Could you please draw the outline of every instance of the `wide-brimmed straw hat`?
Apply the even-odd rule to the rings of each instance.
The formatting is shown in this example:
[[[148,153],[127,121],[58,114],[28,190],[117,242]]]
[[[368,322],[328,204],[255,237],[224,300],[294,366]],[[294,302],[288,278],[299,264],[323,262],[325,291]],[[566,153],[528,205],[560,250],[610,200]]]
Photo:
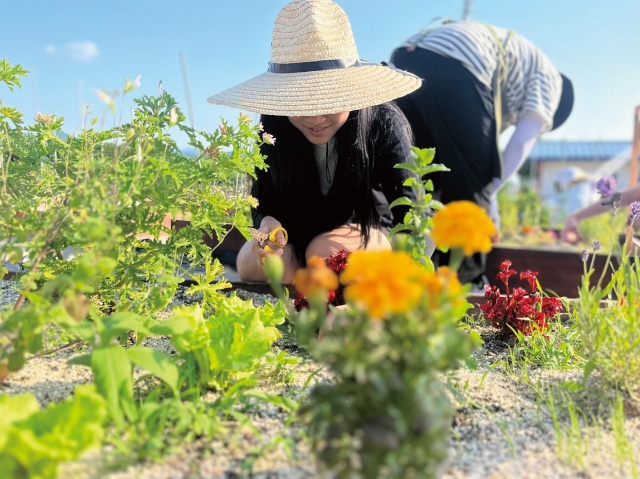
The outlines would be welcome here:
[[[350,23],[344,11],[336,4],[329,0],[293,0],[282,9],[275,20],[272,38],[270,64],[267,72],[208,98],[208,102],[263,114],[286,116],[311,116],[356,110],[384,103],[405,95],[419,88],[421,80],[413,74],[395,69],[384,64],[374,64],[359,59]]]

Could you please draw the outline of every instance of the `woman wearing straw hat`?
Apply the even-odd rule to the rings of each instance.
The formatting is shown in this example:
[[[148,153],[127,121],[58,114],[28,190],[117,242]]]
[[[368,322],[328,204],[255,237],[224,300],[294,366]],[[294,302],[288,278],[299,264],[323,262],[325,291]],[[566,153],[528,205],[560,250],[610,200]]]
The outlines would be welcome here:
[[[238,272],[242,280],[261,281],[266,280],[261,261],[268,254],[282,254],[285,264],[284,282],[290,282],[295,272],[312,255],[327,257],[343,249],[391,249],[386,234],[393,225],[402,221],[406,209],[394,208],[392,212],[388,206],[400,196],[412,197],[412,190],[402,184],[413,174],[403,169],[394,169],[395,164],[412,161],[411,131],[406,119],[397,107],[389,102],[418,88],[421,82],[417,76],[359,59],[349,20],[343,10],[330,0],[296,0],[284,6],[275,20],[269,69],[263,74],[209,98],[209,102],[260,113],[264,131],[276,138],[274,144],[264,144],[260,150],[267,157],[268,171],[259,171],[251,193],[260,201],[253,213],[254,227],[266,235],[275,231],[274,240],[263,244],[252,238],[240,251],[237,262]],[[279,228],[287,230],[287,239]]]
[[[423,77],[422,87],[396,102],[409,120],[415,135],[415,145],[421,148],[436,147],[435,162],[445,164],[452,172],[434,175],[435,197],[444,203],[464,199],[474,201],[490,212],[495,193],[522,164],[539,135],[558,127],[569,117],[573,104],[573,91],[571,82],[555,68],[548,58],[525,38],[501,28],[467,20],[445,23],[439,27],[421,32],[409,38],[392,56],[393,65]],[[461,281],[481,283],[485,267],[485,257],[467,258],[459,271]],[[498,139],[503,130],[510,125],[516,126],[504,152],[499,151]],[[439,253],[434,258],[434,263],[447,261],[446,255]],[[491,215],[497,220],[497,211]]]

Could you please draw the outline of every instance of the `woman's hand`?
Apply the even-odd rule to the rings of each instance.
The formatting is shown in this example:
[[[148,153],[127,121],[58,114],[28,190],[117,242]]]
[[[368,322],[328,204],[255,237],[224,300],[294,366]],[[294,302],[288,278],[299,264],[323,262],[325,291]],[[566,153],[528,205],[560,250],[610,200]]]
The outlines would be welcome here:
[[[257,256],[258,261],[261,267],[262,265],[263,258],[271,254],[275,254],[281,256],[283,253],[283,246],[286,241],[283,231],[276,232],[276,240],[278,244],[269,241],[268,244],[274,252],[269,252],[262,248],[256,239],[251,239],[251,248]],[[277,227],[282,227],[281,223],[271,216],[266,216],[262,219],[260,227],[258,230],[262,233],[268,234]]]
[[[582,237],[578,230],[578,226],[579,222],[574,215],[570,215],[566,218],[564,226],[560,234],[562,240],[571,244],[576,244]]]

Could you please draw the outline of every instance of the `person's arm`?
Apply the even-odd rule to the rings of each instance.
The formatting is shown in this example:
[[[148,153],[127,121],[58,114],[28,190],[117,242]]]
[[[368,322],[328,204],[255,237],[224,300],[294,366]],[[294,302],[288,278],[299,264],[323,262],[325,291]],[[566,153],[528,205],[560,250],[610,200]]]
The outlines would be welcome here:
[[[278,220],[269,214],[263,211],[264,205],[259,203],[257,207],[253,207],[251,211],[254,228],[263,233],[268,233],[274,229],[283,225]],[[251,239],[251,248],[260,259],[270,254],[262,249],[255,239]],[[254,180],[251,190],[251,195],[257,198],[259,197],[258,190],[258,180]],[[276,236],[279,244],[284,244],[284,235],[282,232],[278,232]],[[273,245],[272,248],[275,249],[277,254],[281,254],[281,249],[276,247],[279,245]]]
[[[496,226],[498,231],[492,240],[495,244],[499,239],[500,221],[497,199],[497,192],[507,181],[521,166],[535,143],[544,125],[544,120],[539,114],[533,111],[527,111],[518,122],[510,139],[502,154],[503,160],[503,171],[502,178],[494,178],[493,183],[493,192],[491,196],[490,207],[490,216]]]
[[[598,202],[571,214],[566,218],[564,226],[561,232],[561,238],[565,241],[571,243],[577,242],[580,237],[578,230],[579,222],[591,217],[601,214],[605,212],[611,211],[611,206],[603,206]],[[640,183],[622,192],[621,201],[621,206],[627,206],[636,201],[640,201]]]
[[[541,115],[533,111],[527,111],[518,122],[510,139],[502,154],[503,162],[503,172],[501,178],[493,178],[494,194],[509,178],[513,174],[521,167],[530,151],[534,145],[544,126],[544,120]]]

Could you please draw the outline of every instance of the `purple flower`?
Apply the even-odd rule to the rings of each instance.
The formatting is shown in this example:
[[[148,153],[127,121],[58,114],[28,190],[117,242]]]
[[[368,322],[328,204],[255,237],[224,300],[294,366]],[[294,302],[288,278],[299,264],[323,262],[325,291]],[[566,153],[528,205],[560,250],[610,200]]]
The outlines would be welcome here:
[[[590,254],[588,250],[584,249],[581,256],[583,262],[587,262],[589,258]]]
[[[613,216],[617,215],[618,208],[619,208],[621,203],[622,193],[620,192],[615,192],[613,195],[602,199],[604,200],[600,204],[603,206],[612,206],[613,211],[612,212]]]
[[[603,199],[612,196],[616,192],[617,186],[616,178],[612,176],[608,178],[600,178],[596,183],[595,187],[597,191]]]
[[[640,219],[640,201],[635,201],[630,204],[631,213],[629,215],[627,221],[627,225],[632,225],[636,220]]]
[[[593,249],[594,253],[596,253],[601,250],[601,246],[602,248],[601,242],[596,240],[596,241],[593,242]]]

